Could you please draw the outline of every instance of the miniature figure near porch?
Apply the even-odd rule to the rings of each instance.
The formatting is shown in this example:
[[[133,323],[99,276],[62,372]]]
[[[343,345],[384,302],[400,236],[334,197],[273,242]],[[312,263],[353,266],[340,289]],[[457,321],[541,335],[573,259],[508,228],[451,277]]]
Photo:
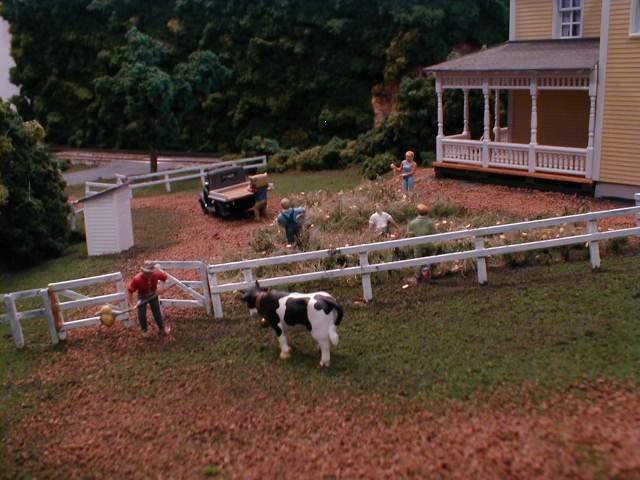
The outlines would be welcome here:
[[[147,303],[149,304],[155,321],[161,333],[167,335],[170,331],[169,326],[165,324],[160,307],[159,299],[158,282],[166,282],[168,279],[168,275],[154,265],[146,264],[140,268],[140,272],[134,277],[127,287],[129,304],[133,304],[133,296],[136,291],[138,295],[137,310],[137,315],[144,338],[149,336],[146,312]]]
[[[415,180],[414,176],[417,170],[417,164],[414,160],[414,151],[407,151],[404,159],[399,167],[392,163],[391,162],[391,166],[396,172],[400,172],[401,176],[403,180],[403,188],[405,192],[409,192],[413,190],[415,184]]]
[[[289,333],[296,330],[307,330],[320,346],[321,354],[320,367],[328,367],[330,363],[330,345],[337,346],[339,339],[336,328],[340,324],[343,317],[343,308],[334,297],[325,292],[317,292],[306,294],[281,291],[269,291],[265,288],[261,288],[257,281],[255,286],[244,295],[243,300],[247,305],[252,313],[258,312],[275,331],[279,341],[281,351],[280,359],[288,359],[292,356],[288,337]]]

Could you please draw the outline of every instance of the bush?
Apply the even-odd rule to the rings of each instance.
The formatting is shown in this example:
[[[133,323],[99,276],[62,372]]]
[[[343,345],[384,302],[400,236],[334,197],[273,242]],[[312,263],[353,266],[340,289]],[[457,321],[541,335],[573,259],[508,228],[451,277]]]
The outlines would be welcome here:
[[[242,150],[244,155],[273,155],[277,153],[281,150],[279,143],[274,139],[259,137],[261,136],[255,136],[250,139],[245,139],[242,143]]]
[[[59,158],[58,157],[57,162],[58,167],[61,172],[65,172],[71,168],[72,164],[70,160],[65,158]]]
[[[316,146],[301,152],[293,157],[288,159],[287,165],[291,166],[303,171],[310,170],[317,170],[341,168],[345,165],[342,158],[341,152],[347,145],[347,141],[334,136],[327,144],[320,146]]]
[[[388,153],[383,153],[370,158],[365,159],[361,167],[361,172],[365,178],[372,180],[390,171],[390,164],[394,162],[397,158],[393,155]]]
[[[301,152],[296,148],[291,148],[289,149],[282,150],[269,158],[268,170],[271,172],[281,172],[294,167],[294,158],[298,156]]]
[[[26,126],[22,123],[22,119],[5,104],[0,101],[0,195],[0,250],[2,254],[0,262],[8,267],[16,268],[36,264],[42,260],[60,255],[68,244],[69,232],[68,218],[70,210],[64,190],[64,181],[60,174],[57,163],[47,150],[42,142],[43,135],[39,128],[32,123]]]

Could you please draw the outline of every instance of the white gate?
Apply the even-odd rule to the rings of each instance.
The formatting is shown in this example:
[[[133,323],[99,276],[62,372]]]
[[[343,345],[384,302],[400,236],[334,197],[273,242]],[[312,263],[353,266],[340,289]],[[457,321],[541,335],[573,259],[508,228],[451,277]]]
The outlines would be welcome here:
[[[46,291],[50,301],[49,307],[57,335],[53,340],[55,344],[60,339],[65,339],[68,330],[102,323],[100,317],[97,315],[66,322],[64,312],[72,309],[101,306],[107,304],[114,304],[125,310],[129,307],[123,277],[121,272],[49,284]],[[72,289],[98,285],[114,283],[116,288],[115,293],[91,297],[77,292]],[[116,320],[123,320],[127,328],[131,325],[129,313],[116,316]]]

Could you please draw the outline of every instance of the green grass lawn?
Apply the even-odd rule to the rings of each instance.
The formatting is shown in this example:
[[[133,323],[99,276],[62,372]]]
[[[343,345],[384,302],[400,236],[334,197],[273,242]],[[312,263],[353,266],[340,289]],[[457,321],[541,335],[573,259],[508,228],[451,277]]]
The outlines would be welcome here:
[[[640,256],[627,258],[606,257],[601,271],[592,273],[587,261],[490,271],[489,286],[479,287],[474,276],[449,275],[430,284],[404,289],[401,275],[374,286],[375,301],[371,306],[360,307],[352,302],[362,296],[356,281],[350,286],[342,281],[300,286],[300,289],[322,288],[331,292],[346,304],[346,319],[340,329],[341,344],[333,356],[331,369],[326,372],[315,372],[319,356],[309,335],[300,335],[294,342],[300,352],[289,362],[277,362],[277,340],[269,329],[259,329],[255,320],[248,320],[247,310],[238,303],[225,305],[226,321],[214,321],[187,317],[175,319],[182,324],[177,339],[168,352],[175,369],[201,362],[224,362],[230,360],[246,369],[264,369],[283,381],[313,382],[313,390],[340,387],[358,395],[369,392],[393,393],[416,398],[438,399],[490,392],[534,382],[546,388],[563,388],[579,381],[592,381],[602,377],[637,381],[640,373],[640,331],[637,327],[637,286],[640,279]],[[50,347],[44,338],[19,353],[5,334],[0,352],[0,363],[17,366],[15,371],[26,371],[23,364],[32,364],[47,357]],[[156,361],[157,354],[151,351],[137,359],[142,368]],[[40,321],[41,334],[46,337],[46,326]],[[118,364],[118,358],[111,358],[113,366]]]
[[[172,315],[176,341],[159,345],[154,342],[135,352],[135,357],[111,353],[103,368],[69,370],[54,382],[19,382],[37,369],[39,364],[66,353],[66,348],[92,349],[91,342],[109,341],[109,330],[80,341],[71,333],[65,345],[52,346],[48,340],[44,321],[31,320],[26,348],[18,352],[3,325],[0,347],[0,384],[4,390],[0,398],[0,437],[10,434],[11,425],[30,412],[48,408],[46,404],[64,393],[59,386],[69,384],[91,389],[116,388],[120,399],[132,399],[161,395],[171,399],[171,384],[164,376],[170,367],[172,379],[193,378],[194,372],[206,372],[206,380],[220,385],[241,404],[244,399],[266,394],[283,400],[294,389],[298,401],[314,403],[326,398],[358,396],[386,398],[397,407],[397,397],[405,398],[407,406],[429,403],[435,409],[447,399],[485,398],[496,394],[508,402],[525,390],[540,400],[563,391],[605,378],[638,384],[640,377],[640,336],[637,293],[640,280],[640,257],[604,257],[602,270],[593,273],[587,261],[489,271],[489,285],[479,287],[474,276],[448,275],[429,284],[403,289],[403,274],[390,275],[384,282],[374,282],[374,303],[362,307],[353,302],[363,295],[356,279],[300,285],[298,290],[323,289],[332,293],[344,304],[346,315],[339,329],[340,344],[332,354],[332,367],[318,370],[319,353],[310,335],[303,333],[293,337],[294,357],[286,362],[278,359],[278,343],[271,329],[261,328],[238,301],[225,303],[226,319],[218,320],[188,313]],[[22,401],[27,394],[31,400],[26,407]],[[206,389],[193,394],[207,395]]]

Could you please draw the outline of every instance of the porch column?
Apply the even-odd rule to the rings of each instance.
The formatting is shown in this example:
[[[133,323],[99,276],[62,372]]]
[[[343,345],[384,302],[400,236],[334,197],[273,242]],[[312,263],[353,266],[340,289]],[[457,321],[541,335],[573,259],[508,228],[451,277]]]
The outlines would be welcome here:
[[[494,141],[497,142],[501,141],[500,136],[500,92],[497,88],[494,91],[494,130],[493,128],[494,134]]]
[[[588,140],[586,156],[585,175],[586,178],[593,178],[593,168],[594,146],[595,127],[596,109],[597,85],[597,66],[591,73],[589,87],[590,109],[588,131]]]
[[[464,104],[463,119],[464,117],[463,135],[465,135],[465,138],[470,138],[469,110],[469,89],[463,89],[464,97]]]
[[[438,130],[436,142],[436,160],[439,162],[443,161],[442,140],[444,135],[443,124],[443,90],[442,85],[440,79],[436,78],[437,109],[437,126]]]
[[[529,151],[529,159],[528,172],[535,172],[535,165],[536,155],[535,148],[537,145],[537,80],[534,76],[531,81],[530,91],[531,97],[531,129]]]
[[[486,169],[489,165],[489,152],[490,130],[490,107],[489,92],[488,79],[483,80],[484,111],[484,117],[483,121],[484,127],[482,150],[482,166]]]

